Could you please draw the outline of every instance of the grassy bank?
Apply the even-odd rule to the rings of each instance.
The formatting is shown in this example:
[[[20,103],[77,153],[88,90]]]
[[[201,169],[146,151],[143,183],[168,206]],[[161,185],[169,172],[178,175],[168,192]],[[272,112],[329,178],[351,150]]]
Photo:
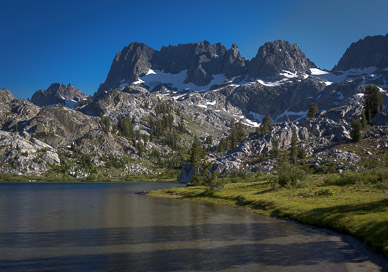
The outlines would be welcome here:
[[[388,189],[377,187],[373,185],[332,185],[334,179],[339,178],[334,175],[329,177],[322,175],[311,176],[308,185],[302,188],[291,188],[275,187],[269,178],[259,178],[258,181],[250,182],[231,183],[226,185],[221,192],[209,192],[204,186],[197,186],[182,188],[175,188],[152,192],[149,194],[155,196],[195,199],[199,199],[236,206],[243,206],[257,213],[291,219],[310,225],[331,229],[341,233],[349,234],[364,241],[377,251],[382,252],[388,259]]]
[[[20,175],[4,174],[0,174],[0,182],[141,182],[176,182],[177,171],[170,171],[159,175],[135,175],[116,177],[109,177],[102,175],[92,175],[88,177],[82,178],[75,178],[68,176],[60,174],[54,173],[44,176],[32,176]]]

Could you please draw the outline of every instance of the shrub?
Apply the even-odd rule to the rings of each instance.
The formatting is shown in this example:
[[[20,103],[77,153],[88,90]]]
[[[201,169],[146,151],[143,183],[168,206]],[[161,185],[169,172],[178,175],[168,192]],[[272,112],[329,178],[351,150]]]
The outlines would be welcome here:
[[[325,179],[324,181],[325,185],[335,185],[339,186],[352,185],[377,185],[377,187],[384,187],[388,182],[388,170],[383,170],[381,171],[372,171],[356,172],[346,171],[337,176],[333,176]]]
[[[221,191],[221,190],[224,186],[224,184],[221,179],[218,178],[218,173],[216,172],[212,173],[209,173],[209,175],[205,177],[204,182],[204,184],[209,192]]]
[[[277,185],[281,187],[294,187],[298,188],[303,187],[307,184],[308,178],[308,176],[305,171],[304,171],[297,166],[295,165],[282,164],[284,165],[280,165],[277,169],[277,175],[274,179],[274,181],[273,185]]]
[[[315,196],[328,196],[335,195],[336,193],[336,191],[330,188],[323,188],[321,189],[320,189],[315,192]]]

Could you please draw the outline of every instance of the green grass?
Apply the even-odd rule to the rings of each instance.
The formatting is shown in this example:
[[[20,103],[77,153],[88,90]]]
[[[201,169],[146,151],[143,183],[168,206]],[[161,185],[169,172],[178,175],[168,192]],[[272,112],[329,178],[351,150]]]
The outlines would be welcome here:
[[[177,181],[178,171],[174,170],[165,171],[161,174],[143,175],[133,175],[127,176],[109,177],[102,174],[96,175],[92,175],[88,177],[82,178],[74,178],[55,172],[50,172],[44,176],[30,176],[22,175],[4,174],[0,174],[0,182],[25,182],[29,181],[52,182],[134,182],[138,181],[151,182],[173,182]]]
[[[247,183],[235,183],[227,184],[221,192],[209,193],[203,186],[195,186],[184,188],[176,188],[152,192],[149,195],[166,197],[199,199],[236,206],[243,206],[250,210],[266,215],[292,219],[310,225],[331,229],[341,233],[349,234],[364,241],[377,251],[382,252],[388,258],[388,190],[380,189],[371,185],[345,185],[340,186],[334,185],[328,185],[324,183],[324,176],[320,175],[310,176],[310,181],[306,188],[286,188],[274,187],[270,179]]]

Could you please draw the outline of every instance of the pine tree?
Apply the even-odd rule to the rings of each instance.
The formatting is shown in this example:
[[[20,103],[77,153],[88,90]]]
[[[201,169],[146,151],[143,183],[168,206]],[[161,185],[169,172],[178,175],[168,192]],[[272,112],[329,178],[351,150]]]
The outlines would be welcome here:
[[[350,133],[351,136],[353,141],[355,142],[359,142],[362,138],[361,132],[362,126],[361,122],[357,119],[353,119],[351,124],[352,128],[351,132]]]
[[[138,154],[141,158],[142,156],[144,151],[144,147],[143,143],[139,140],[136,145],[136,147],[138,151]]]
[[[101,117],[101,124],[102,128],[105,132],[109,132],[110,130],[110,122],[109,118],[105,116],[106,117]]]
[[[197,136],[195,136],[194,139],[191,149],[190,154],[190,163],[191,165],[194,169],[196,173],[199,173],[201,162],[202,151],[201,144]]]
[[[240,118],[239,122],[236,123],[235,128],[236,132],[237,144],[240,144],[244,139],[245,141],[246,135],[247,137],[247,132],[246,132],[243,124]]]
[[[269,133],[269,127],[273,125],[273,121],[269,114],[267,114],[264,118],[260,127],[260,133],[264,135],[268,135]]]
[[[382,111],[383,107],[383,100],[382,96],[379,91],[379,90],[378,86],[368,85],[365,90],[364,95],[364,107],[367,113],[367,119],[369,123],[371,123],[371,119],[375,116],[380,112]],[[370,111],[370,118],[368,119],[369,115],[368,111]]]
[[[305,159],[306,157],[306,152],[304,148],[300,147],[299,146],[297,153],[297,157],[300,159]]]
[[[371,112],[370,109],[365,109],[366,113],[366,119],[368,124],[371,124],[372,122]]]
[[[180,119],[178,125],[178,129],[180,132],[184,132],[185,130],[184,119],[182,114],[180,117]]]
[[[365,110],[363,110],[362,113],[362,129],[366,128],[368,124],[367,118],[365,112]]]
[[[272,142],[272,148],[271,152],[274,158],[277,158],[279,154],[279,142],[277,138],[274,138]]]
[[[313,118],[315,117],[319,110],[318,109],[318,105],[316,103],[312,102],[309,103],[309,108],[307,116],[309,118]]]
[[[213,142],[213,137],[210,135],[206,137],[206,144],[211,145]]]
[[[224,152],[225,150],[225,140],[223,139],[221,139],[218,147],[217,152]]]
[[[118,123],[118,128],[121,136],[128,137],[128,138],[132,138],[134,133],[131,121],[129,117],[125,117],[127,118],[119,118]]]
[[[291,149],[290,156],[292,161],[296,162],[297,158],[297,154],[298,150],[297,146],[298,144],[298,138],[296,133],[296,129],[294,128],[293,127],[291,142]]]

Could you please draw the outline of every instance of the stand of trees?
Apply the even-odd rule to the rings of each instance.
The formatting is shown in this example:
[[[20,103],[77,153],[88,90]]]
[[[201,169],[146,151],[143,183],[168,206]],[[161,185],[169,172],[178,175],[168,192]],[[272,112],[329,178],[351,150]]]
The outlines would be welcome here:
[[[247,133],[241,120],[237,121],[233,118],[230,122],[230,130],[229,135],[225,138],[221,139],[220,143],[217,150],[218,152],[222,152],[231,150],[235,148],[247,137]]]

